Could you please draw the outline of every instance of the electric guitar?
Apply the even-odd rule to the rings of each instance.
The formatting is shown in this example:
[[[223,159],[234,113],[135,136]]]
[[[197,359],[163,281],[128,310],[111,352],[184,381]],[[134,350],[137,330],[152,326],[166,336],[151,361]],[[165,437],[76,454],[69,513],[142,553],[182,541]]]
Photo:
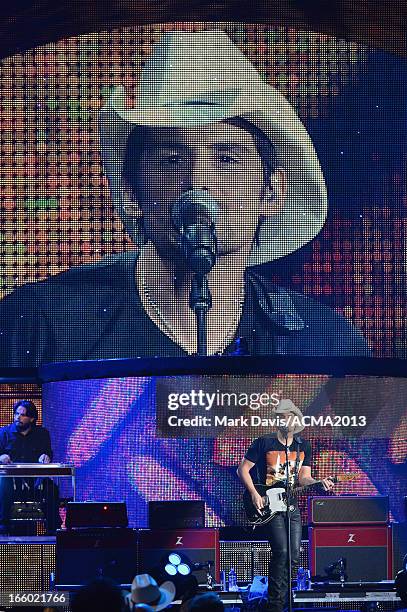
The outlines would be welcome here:
[[[287,501],[285,488],[276,487],[272,488],[268,485],[255,484],[255,489],[262,496],[264,505],[262,509],[258,510],[253,503],[249,491],[246,489],[243,495],[243,504],[249,524],[254,527],[264,525],[271,521],[278,512],[287,512]],[[327,477],[335,483],[353,480],[357,478],[358,474],[351,473],[349,474],[340,474],[334,477]],[[295,494],[305,489],[322,483],[322,479],[308,485],[294,487],[293,492]]]

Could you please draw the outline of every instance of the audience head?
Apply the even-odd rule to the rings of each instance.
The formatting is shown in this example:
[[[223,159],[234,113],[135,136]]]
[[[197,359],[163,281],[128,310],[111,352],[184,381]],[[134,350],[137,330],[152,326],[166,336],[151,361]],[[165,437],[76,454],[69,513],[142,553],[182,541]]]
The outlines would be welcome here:
[[[222,612],[224,609],[224,604],[216,593],[212,592],[202,593],[195,596],[191,601],[188,607],[188,612]]]
[[[98,612],[122,612],[124,607],[124,599],[120,587],[111,580],[107,578],[100,578],[92,581],[86,585],[82,586],[74,596],[71,605],[72,612],[90,612],[90,610],[94,610]]]

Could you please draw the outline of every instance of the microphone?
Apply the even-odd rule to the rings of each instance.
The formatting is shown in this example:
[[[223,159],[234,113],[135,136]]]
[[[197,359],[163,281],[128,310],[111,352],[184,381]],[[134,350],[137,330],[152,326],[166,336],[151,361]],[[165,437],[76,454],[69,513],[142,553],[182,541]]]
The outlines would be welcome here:
[[[219,204],[208,192],[203,190],[194,189],[186,192],[176,201],[172,208],[171,214],[173,223],[180,236],[180,247],[190,269],[196,273],[202,275],[208,274],[216,262],[217,248],[217,242],[215,225],[219,209]]]
[[[279,425],[279,427],[278,427],[282,435],[283,435],[286,440],[289,432],[289,427],[288,429],[287,425]]]

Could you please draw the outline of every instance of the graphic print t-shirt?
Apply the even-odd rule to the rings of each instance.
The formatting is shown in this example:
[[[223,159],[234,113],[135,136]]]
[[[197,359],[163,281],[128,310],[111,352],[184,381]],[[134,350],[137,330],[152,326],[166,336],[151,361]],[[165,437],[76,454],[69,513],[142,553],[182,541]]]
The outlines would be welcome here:
[[[251,471],[251,475],[254,483],[265,484],[271,487],[286,487],[286,455],[284,445],[280,443],[276,435],[259,437],[253,442],[245,454],[245,458],[256,464]],[[300,438],[299,446],[295,437],[289,448],[288,459],[289,457],[289,471],[290,485],[294,484],[297,455],[297,448],[299,452],[298,472],[303,466],[311,466],[311,447],[309,442]]]

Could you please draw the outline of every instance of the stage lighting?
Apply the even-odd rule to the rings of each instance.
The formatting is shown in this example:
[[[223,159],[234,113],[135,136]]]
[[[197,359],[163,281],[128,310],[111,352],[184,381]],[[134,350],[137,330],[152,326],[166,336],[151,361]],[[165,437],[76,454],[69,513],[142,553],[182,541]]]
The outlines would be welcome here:
[[[177,568],[178,572],[182,575],[185,576],[191,573],[191,568],[185,563],[181,563]]]
[[[165,569],[166,573],[172,577],[176,575],[177,573],[183,576],[188,576],[191,572],[191,565],[189,559],[176,553],[170,553],[165,563]]]
[[[179,554],[175,553],[170,553],[168,557],[169,563],[173,565],[178,566],[181,562],[181,558]]]
[[[168,575],[171,576],[175,576],[177,573],[177,567],[171,564],[172,563],[167,563],[165,566],[165,570]]]
[[[177,552],[169,552],[161,560],[160,564],[148,571],[159,583],[168,580],[172,581],[176,588],[176,599],[186,600],[192,597],[197,592],[198,586],[198,582],[193,573],[195,566],[185,554]]]

